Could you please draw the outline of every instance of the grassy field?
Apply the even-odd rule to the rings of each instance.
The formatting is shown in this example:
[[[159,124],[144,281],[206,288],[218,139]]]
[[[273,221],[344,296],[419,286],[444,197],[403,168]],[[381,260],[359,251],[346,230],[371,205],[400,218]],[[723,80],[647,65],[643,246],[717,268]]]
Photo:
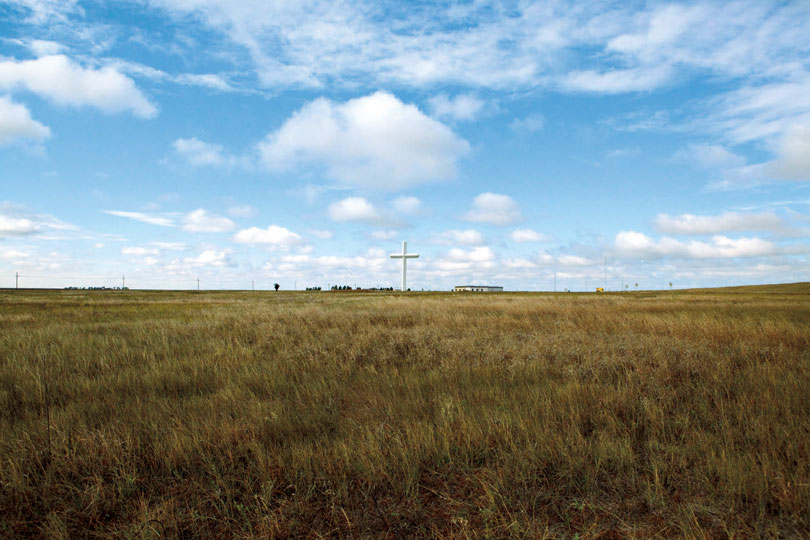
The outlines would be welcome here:
[[[0,537],[97,538],[185,538],[200,537],[488,538],[810,537],[810,283],[752,288],[616,294],[276,293],[268,292],[0,291]]]

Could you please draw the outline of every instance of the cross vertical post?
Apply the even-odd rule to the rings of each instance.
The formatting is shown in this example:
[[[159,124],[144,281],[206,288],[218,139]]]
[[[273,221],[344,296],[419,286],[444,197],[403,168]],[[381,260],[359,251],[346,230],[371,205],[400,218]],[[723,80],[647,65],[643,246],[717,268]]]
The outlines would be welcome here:
[[[400,253],[389,255],[393,259],[402,259],[401,287],[402,292],[407,290],[406,278],[407,272],[407,259],[412,258],[417,258],[420,256],[417,254],[411,254],[407,253],[407,242],[403,240],[402,245],[402,252]]]

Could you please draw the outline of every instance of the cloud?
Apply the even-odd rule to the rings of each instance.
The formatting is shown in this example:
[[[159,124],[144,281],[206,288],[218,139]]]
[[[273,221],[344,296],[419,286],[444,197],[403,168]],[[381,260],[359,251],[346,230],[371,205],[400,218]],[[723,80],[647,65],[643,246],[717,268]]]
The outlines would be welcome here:
[[[467,251],[455,247],[435,261],[435,268],[441,273],[447,273],[451,274],[463,272],[475,272],[483,270],[490,270],[496,267],[495,255],[488,246],[479,246]]]
[[[451,99],[445,94],[440,94],[428,100],[434,117],[454,120],[467,121],[474,120],[482,111],[485,105],[485,102],[473,94],[460,94]]]
[[[98,69],[82,67],[64,55],[49,55],[30,60],[0,60],[0,88],[9,91],[20,89],[30,91],[60,105],[79,106],[91,106],[108,113],[115,113],[129,111],[142,118],[150,118],[156,116],[157,110],[138,89],[132,80],[112,67],[105,67]]]
[[[391,203],[395,211],[402,214],[411,215],[419,214],[422,208],[422,202],[417,197],[411,196],[401,196],[394,199]]]
[[[395,238],[400,234],[399,231],[393,230],[377,230],[379,231],[374,231],[370,234],[374,239],[381,240],[391,240]]]
[[[254,207],[250,205],[232,205],[227,210],[228,214],[234,217],[249,218],[254,217],[258,214],[258,210]]]
[[[654,90],[672,78],[672,70],[667,66],[660,66],[656,68],[638,68],[600,72],[594,70],[574,71],[562,78],[561,83],[562,87],[568,90],[611,94]]]
[[[329,205],[328,212],[330,219],[337,222],[363,222],[373,224],[379,224],[385,222],[383,215],[376,207],[363,197],[348,197]]]
[[[27,139],[35,141],[41,141],[51,136],[50,129],[37,121],[33,120],[28,109],[23,105],[12,102],[9,98],[0,95],[0,145],[8,143],[18,139]]]
[[[112,68],[120,72],[154,81],[167,82],[188,86],[196,86],[224,92],[231,92],[236,90],[223,76],[209,73],[184,73],[172,74],[141,63],[116,58],[116,59],[103,59],[104,66]]]
[[[196,257],[187,257],[182,260],[183,264],[194,267],[209,266],[222,266],[226,263],[227,252],[212,250],[206,250]]]
[[[38,57],[43,56],[54,55],[62,53],[65,49],[65,46],[57,42],[45,40],[33,39],[26,43],[29,49]]]
[[[17,218],[0,214],[0,237],[7,236],[17,236],[33,234],[40,230],[40,226],[36,223],[29,219],[23,218]]]
[[[555,259],[556,263],[562,266],[593,266],[596,262],[592,260],[578,255],[563,254],[556,257]]]
[[[281,128],[267,136],[258,146],[262,161],[269,169],[279,171],[307,165],[324,166],[329,177],[345,184],[362,187],[395,190],[454,178],[457,174],[456,162],[469,151],[469,144],[439,122],[426,116],[413,105],[404,104],[393,95],[383,92],[337,104],[322,97],[306,105],[285,122]]]
[[[181,22],[193,21],[221,39],[216,42],[236,59],[240,71],[250,70],[264,87],[321,89],[327,86],[353,88],[362,83],[379,88],[435,88],[445,86],[515,91],[546,87],[607,92],[649,90],[674,81],[710,75],[714,80],[780,77],[804,65],[808,42],[807,31],[810,15],[804,2],[741,2],[735,1],[667,3],[587,2],[524,2],[508,4],[480,2],[411,3],[381,6],[373,2],[218,2],[210,0],[150,0],[147,5],[165,10],[157,16]],[[178,40],[171,44],[191,53],[193,46]]]
[[[325,240],[331,239],[334,235],[333,231],[316,229],[312,229],[308,232],[314,236],[320,239]]]
[[[750,83],[738,89],[726,93],[705,103],[705,118],[695,123],[697,127],[720,133],[724,137],[736,144],[762,140],[776,140],[781,139],[783,144],[792,131],[801,138],[801,126],[810,126],[810,72],[804,71],[792,76],[790,80],[773,82],[762,84]]]
[[[725,146],[714,144],[704,144],[700,145],[691,145],[687,151],[677,154],[686,159],[693,159],[701,166],[710,168],[719,167],[730,167],[734,168],[744,166],[746,162],[744,158],[728,150]]]
[[[527,116],[523,118],[515,118],[510,124],[510,129],[517,132],[532,133],[542,130],[545,124],[545,119],[542,114],[536,113]]]
[[[159,250],[154,248],[134,247],[126,247],[121,249],[121,254],[123,255],[135,257],[144,257],[150,255],[159,255]]]
[[[185,73],[174,76],[173,80],[178,83],[194,86],[200,86],[225,92],[226,91],[232,91],[233,87],[221,76],[214,74],[196,74]]]
[[[364,254],[352,257],[328,255],[314,256],[307,254],[289,254],[269,260],[263,268],[274,275],[299,276],[307,276],[317,283],[321,282],[326,287],[328,279],[335,283],[340,280],[354,284],[361,274],[363,282],[357,282],[358,285],[366,285],[370,283],[383,284],[393,284],[393,276],[396,268],[382,249],[370,249]]]
[[[757,238],[743,238],[733,239],[722,235],[714,236],[710,242],[691,241],[686,243],[668,237],[664,237],[656,241],[640,232],[630,231],[621,231],[615,237],[615,247],[620,254],[645,259],[652,259],[664,257],[669,257],[695,259],[719,259],[743,257],[756,257],[776,254],[777,248],[770,242]]]
[[[154,225],[166,227],[174,227],[175,225],[174,221],[168,218],[137,212],[110,210],[104,210],[103,212],[107,214],[134,220],[137,221]]]
[[[15,249],[0,249],[0,259],[10,260],[14,261],[27,259],[32,256],[28,253],[22,252]]]
[[[150,244],[162,249],[177,251],[181,251],[187,248],[186,244],[179,242],[173,242],[155,241]]]
[[[186,231],[195,233],[200,232],[226,232],[232,230],[235,226],[234,222],[225,217],[209,213],[203,209],[198,209],[191,212],[184,217],[182,221],[182,229]]]
[[[773,213],[749,213],[728,212],[715,216],[708,216],[688,214],[673,216],[666,214],[659,214],[654,221],[655,229],[666,234],[705,235],[727,232],[754,231],[779,231],[785,228],[785,222]]]
[[[26,22],[33,24],[41,24],[51,22],[61,22],[67,19],[67,15],[82,11],[77,5],[78,0],[5,0],[6,3],[23,9],[27,14]]]
[[[528,228],[523,229],[515,229],[510,234],[510,238],[514,241],[519,243],[538,242],[545,242],[550,239],[548,236]]]
[[[298,234],[280,226],[271,225],[264,229],[253,227],[238,231],[235,235],[233,239],[236,243],[255,244],[265,244],[274,246],[289,247],[303,243],[303,238]]]
[[[470,211],[464,215],[464,219],[470,221],[488,223],[501,226],[509,224],[521,219],[521,212],[516,202],[510,197],[505,195],[487,192],[479,195],[473,200]]]
[[[777,158],[769,164],[768,169],[775,177],[783,179],[810,181],[810,123],[804,126],[793,126],[788,129],[777,145]]]
[[[447,255],[447,259],[458,262],[470,262],[479,263],[491,261],[495,260],[495,255],[489,247],[485,246],[480,246],[468,251],[466,251],[456,248],[450,250]]]
[[[468,245],[479,246],[485,244],[486,242],[482,234],[474,229],[468,229],[466,230],[451,230],[440,233],[433,236],[432,241],[438,244],[451,245]]]
[[[0,238],[12,236],[23,236],[43,234],[55,231],[75,231],[79,228],[49,215],[32,213],[19,206],[6,202],[0,202]]]
[[[193,166],[216,166],[225,165],[229,162],[229,158],[224,155],[222,145],[207,143],[192,136],[192,138],[178,138],[171,144],[175,152]]]

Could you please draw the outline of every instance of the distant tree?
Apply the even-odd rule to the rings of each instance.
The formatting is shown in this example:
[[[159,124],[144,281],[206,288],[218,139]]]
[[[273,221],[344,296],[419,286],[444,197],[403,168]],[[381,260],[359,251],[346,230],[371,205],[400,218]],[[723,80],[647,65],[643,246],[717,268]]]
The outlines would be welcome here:
[[[673,282],[669,282],[669,286],[671,290],[673,285],[672,283]]]
[[[280,287],[281,286],[277,283],[275,283],[274,286],[275,291],[278,291]]]

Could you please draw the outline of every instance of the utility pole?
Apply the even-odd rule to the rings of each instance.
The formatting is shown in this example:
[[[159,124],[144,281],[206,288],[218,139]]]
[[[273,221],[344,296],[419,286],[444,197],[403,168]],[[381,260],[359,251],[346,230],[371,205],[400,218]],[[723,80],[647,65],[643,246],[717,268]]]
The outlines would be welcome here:
[[[200,288],[200,281],[198,276],[197,281],[197,289],[199,292]]]
[[[122,289],[125,288],[125,275],[122,275]]]
[[[255,284],[253,280],[251,281],[252,287],[252,291],[256,292],[255,291]]]
[[[18,289],[19,273],[20,272],[16,272],[15,275],[15,289]]]

